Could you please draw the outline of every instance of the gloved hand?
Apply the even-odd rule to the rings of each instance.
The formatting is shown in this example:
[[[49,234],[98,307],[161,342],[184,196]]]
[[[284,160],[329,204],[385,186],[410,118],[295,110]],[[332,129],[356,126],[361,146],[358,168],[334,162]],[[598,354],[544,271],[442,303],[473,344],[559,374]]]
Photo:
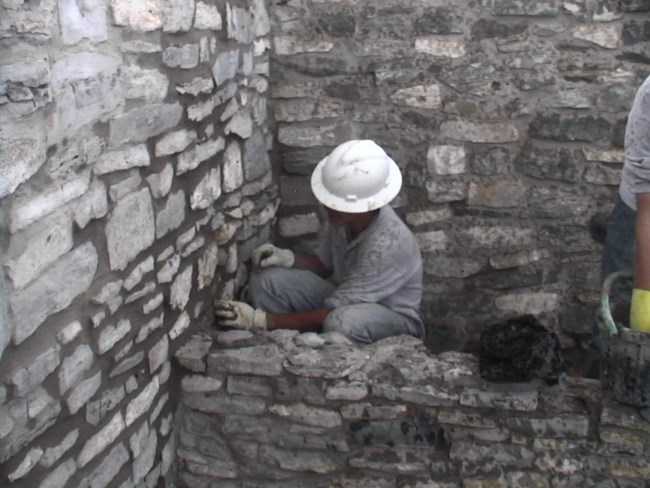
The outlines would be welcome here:
[[[278,266],[288,268],[292,268],[295,261],[295,255],[291,250],[285,249],[281,249],[271,244],[263,244],[254,250],[252,254],[252,261],[254,266],[260,268],[264,268],[272,266]]]
[[[214,304],[214,310],[215,314],[219,319],[220,324],[225,326],[247,330],[252,329],[265,330],[267,325],[267,315],[265,311],[254,308],[243,302],[227,300],[215,300]]]
[[[635,288],[632,293],[632,297],[630,315],[630,327],[638,331],[650,333],[650,290],[637,289]]]

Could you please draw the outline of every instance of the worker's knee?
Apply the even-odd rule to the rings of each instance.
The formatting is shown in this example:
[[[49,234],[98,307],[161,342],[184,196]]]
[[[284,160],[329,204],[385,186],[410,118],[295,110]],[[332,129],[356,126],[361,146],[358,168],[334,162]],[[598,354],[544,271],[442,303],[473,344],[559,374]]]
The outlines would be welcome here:
[[[354,307],[341,307],[333,310],[327,315],[323,324],[323,332],[338,332],[345,336],[356,345],[361,346],[371,343],[372,340],[368,333],[366,325],[363,321],[356,320],[359,318],[355,312]]]

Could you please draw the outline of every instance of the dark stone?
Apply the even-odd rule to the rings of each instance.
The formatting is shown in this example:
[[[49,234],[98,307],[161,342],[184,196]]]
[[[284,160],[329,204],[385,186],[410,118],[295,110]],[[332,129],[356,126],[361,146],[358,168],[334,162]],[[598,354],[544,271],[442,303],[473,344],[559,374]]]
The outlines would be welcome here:
[[[436,420],[429,417],[406,416],[396,420],[374,421],[362,420],[350,424],[350,431],[357,444],[375,446],[379,445],[396,446],[425,446],[433,448],[443,448],[445,444],[443,432],[441,427]]]
[[[321,406],[326,404],[325,395],[325,386],[323,380],[318,379],[293,376],[277,378],[277,384],[276,397],[279,402],[283,402],[288,404],[301,402],[312,405]]]
[[[591,244],[591,238],[583,225],[548,225],[542,227],[539,232],[539,237],[542,244],[558,248],[564,250],[579,248],[588,248]]]
[[[650,21],[639,22],[635,21],[625,22],[623,27],[622,36],[623,43],[626,45],[630,45],[650,41]]]
[[[626,85],[612,85],[604,88],[599,94],[596,101],[596,104],[598,108],[616,112],[627,112],[631,106],[634,95],[636,90],[636,86]]]
[[[611,125],[607,120],[589,115],[587,116],[564,116],[556,113],[554,114],[538,114],[531,124],[529,130],[530,136],[534,138],[555,140],[556,141],[575,141],[596,142],[605,140],[609,140]]]
[[[529,72],[524,72],[516,75],[514,81],[515,85],[522,91],[528,91],[537,89],[546,86],[554,85],[556,82],[554,75],[550,73],[541,73],[533,71]]]
[[[340,12],[337,13],[326,15],[318,19],[318,24],[325,33],[333,37],[349,37],[355,34],[356,22],[354,16]]]
[[[509,24],[489,19],[480,19],[472,25],[471,31],[472,39],[478,41],[485,39],[500,38],[505,38],[520,34],[526,31],[528,25],[524,23]]]
[[[441,72],[439,77],[441,81],[449,85],[453,88],[461,92],[467,91],[465,90],[474,83],[484,83],[486,79],[495,78],[496,69],[492,63],[484,62],[479,62],[460,66],[457,68]]]
[[[621,61],[634,63],[639,64],[643,64],[650,65],[650,56],[645,55],[641,53],[631,52],[624,52],[621,54],[616,56],[616,60]]]
[[[624,12],[635,12],[650,11],[650,0],[624,0],[620,2],[621,10]]]
[[[332,84],[328,85],[323,89],[326,96],[351,101],[358,101],[364,99],[367,95],[368,90],[366,88],[354,85],[337,82],[333,82]]]
[[[282,161],[282,165],[286,173],[304,175],[310,175],[319,161],[329,154],[332,148],[323,146],[307,148],[291,148],[282,145],[277,156],[278,160]]]
[[[518,269],[511,269],[507,270],[502,270],[483,274],[466,279],[466,289],[490,289],[503,290],[525,288],[539,285],[548,281],[544,279],[543,272],[537,272],[530,274],[523,273]]]
[[[280,192],[283,205],[295,206],[310,205],[314,205],[318,203],[311,190],[309,178],[310,177],[284,176],[280,178]]]
[[[246,181],[250,181],[265,175],[271,171],[270,159],[267,150],[264,136],[260,130],[256,130],[248,140],[246,140],[244,150],[244,162],[243,160],[244,172]]]
[[[413,125],[420,129],[436,129],[438,126],[438,122],[434,116],[428,115],[413,111],[408,111],[403,114],[403,121],[408,124]]]
[[[591,336],[593,326],[595,310],[593,306],[575,304],[575,305],[564,306],[560,313],[559,324],[561,329],[566,332],[586,336]]]
[[[507,174],[510,172],[511,160],[511,156],[508,149],[501,147],[476,147],[471,157],[470,161],[470,165],[472,172],[478,175],[488,175]]]
[[[588,225],[588,229],[592,237],[596,242],[603,245],[606,237],[607,221],[610,214],[609,212],[599,212],[591,216]]]
[[[431,11],[417,17],[414,26],[414,31],[416,35],[435,35],[458,34],[463,33],[462,27],[463,17],[457,9],[440,8],[436,8]]]
[[[284,69],[294,70],[301,73],[317,77],[351,74],[359,72],[359,65],[357,60],[349,59],[340,55],[328,55],[311,53],[309,54],[299,54],[289,57],[275,58],[273,61]]]
[[[425,74],[414,58],[401,58],[382,62],[377,62],[369,64],[368,71],[371,73],[381,73],[381,79],[376,81],[386,84],[402,86],[411,83],[422,83],[425,79]]]
[[[545,149],[529,146],[525,146],[520,153],[515,162],[517,168],[523,173],[536,178],[545,179],[550,179],[574,182],[580,181],[580,169],[577,158],[572,150],[566,149]]]
[[[615,147],[624,148],[624,142],[627,118],[616,121],[614,126],[613,133],[612,142]]]

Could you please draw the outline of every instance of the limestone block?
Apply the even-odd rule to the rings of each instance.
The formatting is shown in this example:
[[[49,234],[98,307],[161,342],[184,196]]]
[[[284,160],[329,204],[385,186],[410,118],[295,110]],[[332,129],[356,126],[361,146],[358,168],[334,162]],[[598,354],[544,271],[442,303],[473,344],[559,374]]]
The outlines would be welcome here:
[[[131,425],[131,424],[145,413],[149,411],[152,404],[159,389],[159,383],[158,378],[156,375],[151,382],[132,400],[127,405],[126,409],[125,422],[127,427]]]
[[[82,39],[87,39],[94,43],[104,42],[107,38],[107,22],[106,9],[102,2],[89,2],[80,4],[73,0],[58,0],[58,5],[59,23],[61,30],[61,36],[64,44],[69,45],[74,45],[79,43]]]
[[[368,385],[360,382],[339,382],[327,387],[326,398],[329,400],[334,400],[357,401],[366,398],[369,392]]]
[[[212,340],[209,337],[196,334],[192,336],[190,339],[177,350],[175,357],[178,361],[180,365],[189,370],[200,374],[206,370],[206,358],[212,344]],[[189,322],[189,316],[184,312],[181,316],[186,315]]]
[[[426,109],[435,109],[441,107],[442,101],[439,85],[433,84],[431,85],[421,85],[397,90],[391,95],[391,99],[395,104],[400,105],[416,107]]]
[[[278,404],[269,406],[268,409],[269,412],[291,421],[297,422],[316,427],[333,428],[338,427],[342,424],[340,415],[336,411],[315,407],[310,407],[300,403],[289,405],[284,405]]]
[[[158,135],[174,127],[179,123],[183,113],[183,109],[180,104],[176,103],[162,104],[152,103],[140,108],[136,108],[115,117],[110,122],[109,146],[117,146],[131,142],[143,142],[150,138]]]
[[[319,145],[332,147],[337,145],[339,141],[337,134],[344,133],[353,138],[358,131],[353,128],[348,126],[347,122],[337,122],[327,121],[314,126],[308,126],[280,125],[278,128],[278,141],[283,144],[288,146],[306,148]]]
[[[589,166],[586,170],[584,176],[584,180],[589,183],[596,185],[618,186],[620,184],[621,176],[620,170],[614,168],[610,168],[598,165],[594,166]]]
[[[193,130],[182,129],[178,131],[167,134],[156,143],[155,150],[155,155],[158,157],[170,155],[175,153],[179,153],[186,149],[190,144],[197,140],[197,133]]]
[[[179,94],[183,95],[187,94],[195,97],[201,94],[211,93],[215,86],[213,78],[202,78],[198,77],[189,82],[180,84],[176,86],[176,90]]]
[[[114,345],[128,334],[132,328],[131,323],[129,319],[122,319],[117,324],[106,326],[100,333],[97,341],[99,354],[103,354],[111,349]]]
[[[108,212],[108,205],[107,194],[105,186],[100,180],[94,180],[91,184],[89,190],[72,204],[72,211],[75,223],[79,228],[83,229],[90,221],[104,217]]]
[[[526,198],[528,190],[522,183],[515,181],[492,181],[484,182],[470,183],[468,194],[468,204],[475,205],[500,208],[512,208],[519,207]]]
[[[496,388],[482,390],[475,388],[465,388],[460,395],[460,405],[475,407],[496,408],[506,410],[512,410],[526,412],[533,412],[538,409],[539,401],[539,395],[537,391],[529,385],[521,385],[506,391],[502,389]]]
[[[194,190],[190,198],[190,206],[192,210],[205,209],[211,206],[221,195],[221,174],[218,168],[214,168],[200,181]]]
[[[128,264],[142,251],[146,249],[153,243],[155,234],[153,209],[150,195],[148,189],[144,189],[128,195],[118,202],[109,218],[106,228],[106,236],[110,265],[112,270],[124,270]]]
[[[214,351],[207,357],[208,371],[222,371],[234,374],[250,374],[262,376],[278,376],[282,370],[282,358],[275,343],[270,345],[258,346],[230,350]]]
[[[196,5],[194,24],[194,29],[205,30],[209,30],[218,31],[222,29],[222,25],[223,23],[221,15],[216,5],[210,5],[200,1]]]
[[[446,250],[448,246],[448,237],[446,231],[430,231],[428,232],[416,233],[416,238],[423,253]]]
[[[253,19],[253,31],[254,37],[260,37],[269,34],[271,30],[269,15],[264,0],[254,0],[250,3]]]
[[[39,326],[51,315],[66,308],[79,295],[88,289],[94,277],[98,262],[97,252],[92,244],[88,242],[71,251],[59,259],[31,284],[22,290],[13,294],[9,297],[10,311],[10,321],[14,345],[18,345],[34,333]]]
[[[69,324],[62,329],[57,333],[57,340],[61,345],[65,345],[73,341],[79,334],[82,330],[82,327],[79,321],[74,321]]]
[[[147,177],[146,177],[152,196],[156,199],[163,197],[170,191],[173,181],[174,171],[171,164],[166,164],[162,171],[159,173],[155,173]]]
[[[77,347],[72,354],[64,359],[58,373],[59,383],[59,392],[62,396],[75,384],[92,365],[94,361],[94,354],[88,345],[82,344]]]
[[[463,242],[466,248],[497,248],[520,247],[528,246],[533,243],[534,229],[509,226],[471,226],[458,231],[459,242]]]
[[[169,84],[169,78],[158,70],[144,69],[136,65],[128,65],[121,68],[121,81],[125,99],[143,99],[147,101],[162,101],[167,95]]]
[[[544,179],[562,180],[570,182],[575,182],[579,181],[581,168],[580,161],[575,152],[568,149],[550,149],[531,146],[526,146],[517,157],[515,163],[520,171],[526,174],[537,178]]]
[[[412,226],[418,226],[447,220],[452,217],[452,211],[448,208],[442,208],[442,209],[418,211],[416,212],[409,212],[406,216],[406,223]]]
[[[121,46],[121,51],[127,54],[151,54],[159,52],[162,52],[162,47],[159,43],[155,43],[149,42],[142,40],[135,40],[124,42]]]
[[[75,445],[79,437],[79,429],[75,429],[72,431],[67,433],[64,438],[52,447],[45,449],[44,454],[40,460],[40,465],[46,468],[50,468],[68,451]]]
[[[329,346],[329,345],[317,350],[313,350],[301,348],[288,354],[283,364],[284,369],[295,375],[311,378],[324,378],[335,379],[342,378],[357,370],[362,369],[369,358],[367,354],[351,346]]]
[[[198,275],[197,279],[198,283],[198,289],[200,290],[210,285],[211,284],[215,274],[218,262],[218,245],[214,243],[207,248],[199,259],[198,264]]]
[[[496,269],[505,269],[518,267],[522,267],[541,260],[550,257],[550,252],[543,250],[534,249],[532,250],[527,250],[512,254],[504,254],[490,257],[489,261],[491,266]]]
[[[217,105],[214,98],[207,99],[208,100],[192,105],[187,108],[187,116],[190,121],[200,121],[205,119],[211,115],[215,109]]]
[[[555,113],[547,114],[543,113],[536,116],[530,125],[530,136],[534,138],[568,142],[576,141],[595,142],[606,140],[610,137],[611,123],[605,119],[596,117],[589,115],[566,115]]]
[[[32,225],[23,232],[12,235],[9,242],[8,257],[6,264],[15,288],[21,289],[40,274],[44,268],[72,249],[72,223],[69,215],[59,211],[52,218],[40,221]]]
[[[300,38],[289,36],[275,36],[273,39],[274,52],[278,55],[283,55],[287,56],[305,53],[322,53],[331,51],[334,47],[334,43],[329,41],[320,40],[308,41],[301,40]]]
[[[157,434],[155,430],[152,430],[149,434],[145,447],[135,458],[133,464],[133,482],[138,483],[147,475],[154,465],[157,443]]]
[[[174,324],[172,328],[169,332],[169,336],[171,340],[173,340],[180,336],[183,332],[189,328],[190,322],[190,318],[187,312],[182,312],[179,316]]]
[[[514,142],[519,139],[519,132],[514,124],[507,122],[483,123],[478,123],[467,120],[456,120],[443,122],[440,128],[441,136],[454,140],[475,142],[478,143],[495,143]]]
[[[288,217],[279,218],[279,232],[282,237],[295,237],[310,234],[314,234],[318,232],[320,228],[320,222],[318,216],[315,212],[310,212],[312,213],[295,215]]]
[[[466,55],[467,51],[464,40],[456,40],[444,38],[426,37],[415,39],[415,51],[433,56],[442,57],[453,59],[460,58]]]
[[[153,293],[156,289],[156,284],[152,281],[146,283],[138,290],[132,293],[126,298],[125,303],[127,304],[133,302]]]
[[[168,360],[169,352],[169,340],[166,334],[148,351],[149,369],[150,373],[153,374]]]
[[[40,488],[65,488],[69,480],[77,470],[75,459],[68,459],[48,474],[43,480],[39,487]]]
[[[39,194],[26,196],[16,199],[11,210],[11,214],[10,228],[12,233],[25,228],[35,222],[60,208],[67,203],[85,194],[88,190],[90,186],[90,171],[85,171],[68,180],[61,182],[53,187]]]
[[[253,124],[250,112],[247,108],[242,110],[238,111],[228,123],[224,129],[224,134],[233,134],[237,135],[243,139],[249,138],[252,134],[253,128]]]
[[[169,393],[165,392],[159,399],[155,407],[151,411],[149,422],[152,426],[156,420],[169,400]],[[171,367],[170,363],[166,362],[161,370],[160,374],[158,375],[159,379],[159,384],[164,384],[168,380]]]
[[[614,24],[605,24],[603,25],[580,25],[573,28],[572,34],[575,38],[587,41],[607,49],[615,49],[619,46],[621,38],[621,29],[620,25]]]
[[[22,478],[28,474],[31,470],[39,461],[43,454],[43,450],[40,448],[31,448],[28,452],[23,460],[14,471],[8,474],[8,478],[10,482],[14,482],[16,480]]]
[[[159,211],[156,217],[156,238],[160,238],[172,230],[177,229],[185,221],[186,209],[186,202],[184,190],[179,190],[168,198],[164,208]]]
[[[77,463],[80,468],[84,467],[89,462],[106,449],[112,442],[116,440],[125,429],[125,423],[121,412],[118,412],[110,421],[89,439],[84,445],[77,459]]]
[[[204,143],[195,145],[196,146],[185,151],[179,155],[176,169],[177,175],[180,175],[196,168],[203,162],[211,158],[225,148],[225,139],[218,137],[220,138],[210,140]]]
[[[217,86],[221,86],[225,82],[234,78],[237,72],[239,64],[239,50],[231,50],[219,54],[212,68],[212,75]]]
[[[178,270],[180,265],[181,257],[179,254],[175,254],[172,258],[167,261],[157,274],[157,279],[159,283],[170,283]]]
[[[71,414],[74,415],[97,393],[101,384],[101,369],[93,376],[84,380],[74,387],[66,399],[66,403]]]
[[[250,44],[254,41],[253,22],[251,12],[247,9],[234,6],[230,4],[226,4],[226,27],[228,39],[233,39],[242,44]]]
[[[192,289],[192,282],[193,266],[191,265],[183,270],[176,278],[172,284],[170,290],[169,302],[172,309],[183,311],[188,302],[190,297],[190,293]]]
[[[113,15],[114,23],[119,26],[126,26],[138,32],[147,32],[159,29],[162,25],[162,18],[163,14],[160,1],[156,0],[143,0],[139,2],[132,2],[129,0],[110,0],[110,4]]]
[[[215,392],[220,390],[223,384],[223,380],[208,377],[201,375],[190,375],[182,377],[181,386],[182,390],[191,393],[200,393]]]
[[[140,172],[136,170],[130,170],[127,177],[117,183],[110,186],[108,192],[111,200],[115,202],[127,195],[135,191],[140,186],[142,179]]]
[[[527,293],[508,294],[495,298],[495,304],[496,308],[503,311],[511,312],[515,312],[520,315],[531,314],[536,315],[548,312],[554,312],[558,309],[559,299],[557,293],[533,292]]]
[[[165,65],[171,68],[188,69],[192,69],[197,67],[199,63],[199,44],[186,44],[181,46],[171,46],[166,48],[163,52],[162,60]]]
[[[48,137],[48,142],[55,143],[87,124],[97,122],[104,116],[114,111],[123,105],[124,101],[119,81],[119,67],[122,61],[117,57],[91,52],[79,52],[65,57],[53,64],[52,71],[52,85],[53,97],[57,100],[56,109],[53,115],[51,127]]]
[[[135,339],[135,343],[138,344],[142,342],[154,331],[160,328],[164,325],[164,312],[157,317],[155,317],[142,326],[141,326]],[[159,297],[160,301],[164,300],[164,296],[161,292],[157,297]],[[155,299],[158,301],[158,298]]]
[[[252,135],[244,144],[244,173],[246,181],[251,181],[263,176],[270,175],[271,171],[271,166],[265,139],[264,136],[260,130],[255,130]]]
[[[149,256],[135,267],[123,282],[123,286],[125,290],[130,291],[142,281],[143,276],[150,272],[154,270],[154,260],[153,256]]]
[[[470,475],[475,475],[479,473],[487,473],[502,466],[512,466],[523,469],[530,468],[535,460],[535,453],[527,447],[523,446],[496,444],[489,446],[485,446],[463,442],[458,442],[453,445],[450,450],[450,459],[458,461],[462,461],[466,467],[464,468],[463,473]]]
[[[41,124],[32,124],[28,131],[26,126],[17,127],[13,130],[5,129],[0,134],[0,144],[3,149],[0,153],[0,198],[13,193],[19,185],[26,181],[37,172],[46,161],[46,134]],[[10,125],[6,123],[2,126]]]
[[[170,33],[186,32],[191,29],[195,8],[195,0],[164,0],[162,3],[162,28],[163,32]]]
[[[339,459],[334,455],[328,452],[314,452],[298,450],[291,450],[287,453],[286,449],[280,449],[266,445],[260,447],[260,459],[264,462],[274,465],[278,465],[283,469],[298,472],[307,472],[323,474],[331,473],[341,469],[343,462],[343,458]]]
[[[78,486],[78,488],[108,488],[116,478],[123,465],[129,461],[129,454],[127,449],[122,442],[114,446],[98,467],[93,470],[90,475],[83,479]]]
[[[513,432],[517,432],[536,437],[548,438],[557,437],[583,438],[587,437],[589,428],[589,416],[567,413],[546,417],[507,418],[507,425]]]
[[[156,309],[163,303],[164,299],[164,294],[160,293],[149,301],[144,304],[142,308],[143,315],[147,315]]]
[[[434,175],[455,175],[465,173],[465,166],[466,156],[464,146],[438,145],[430,145],[427,151],[427,166],[429,174]]]

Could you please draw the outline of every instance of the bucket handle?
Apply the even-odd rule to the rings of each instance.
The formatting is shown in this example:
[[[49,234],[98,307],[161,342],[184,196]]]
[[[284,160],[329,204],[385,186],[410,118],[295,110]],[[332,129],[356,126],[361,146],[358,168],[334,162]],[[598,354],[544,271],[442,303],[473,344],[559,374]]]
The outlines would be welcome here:
[[[616,271],[607,276],[607,277],[603,283],[600,300],[601,310],[601,316],[610,335],[614,336],[618,334],[618,329],[612,317],[609,299],[609,294],[614,281],[620,278],[632,278],[633,274],[628,271]]]

